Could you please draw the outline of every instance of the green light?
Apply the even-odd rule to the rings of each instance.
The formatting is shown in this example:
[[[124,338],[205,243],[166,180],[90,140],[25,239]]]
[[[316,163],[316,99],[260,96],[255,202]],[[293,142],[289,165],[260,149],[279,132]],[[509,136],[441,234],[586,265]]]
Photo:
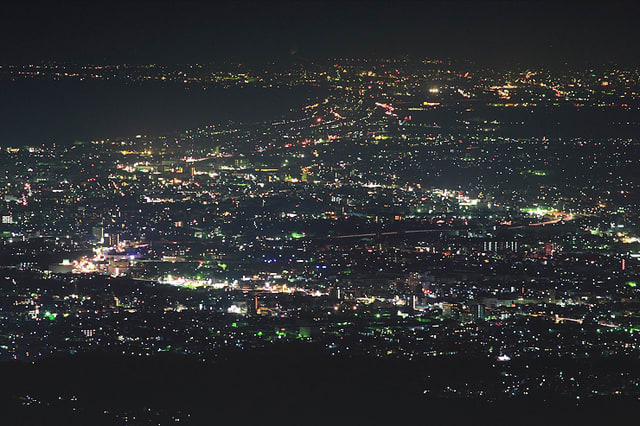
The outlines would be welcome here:
[[[542,170],[538,169],[539,170],[533,170],[529,169],[525,171],[520,172],[522,173],[520,174],[526,174],[524,173],[532,174],[536,176],[546,176],[550,173],[546,170]]]
[[[626,284],[631,287],[635,288],[637,285],[638,284],[634,281],[628,281]]]
[[[300,327],[298,338],[307,338],[311,337],[311,329],[308,327]]]
[[[237,322],[234,322],[230,325],[234,328],[237,328],[238,326]]]

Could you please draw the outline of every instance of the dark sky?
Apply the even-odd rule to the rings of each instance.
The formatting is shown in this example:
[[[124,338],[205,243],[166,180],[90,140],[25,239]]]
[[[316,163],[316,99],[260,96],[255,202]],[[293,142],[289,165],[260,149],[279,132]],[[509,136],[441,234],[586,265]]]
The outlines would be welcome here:
[[[66,3],[44,2],[4,7],[0,13],[0,63],[35,62],[50,60],[85,62],[156,62],[167,63],[230,60],[251,61],[277,60],[290,57],[292,52],[303,58],[333,56],[404,55],[476,60],[487,63],[541,63],[550,64],[584,62],[595,64],[611,61],[637,65],[640,58],[640,38],[637,21],[640,6],[630,1],[422,1],[296,1],[276,2],[234,1],[222,6],[203,2],[76,2]]]

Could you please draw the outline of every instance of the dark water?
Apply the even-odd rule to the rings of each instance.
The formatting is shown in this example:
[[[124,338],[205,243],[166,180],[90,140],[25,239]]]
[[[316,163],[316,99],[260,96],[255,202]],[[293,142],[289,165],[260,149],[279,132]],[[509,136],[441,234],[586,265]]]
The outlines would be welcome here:
[[[316,88],[275,89],[245,88],[204,90],[200,87],[186,88],[180,85],[162,85],[157,83],[139,84],[94,81],[90,82],[70,81],[28,81],[0,82],[0,146],[11,146],[49,143],[68,144],[78,140],[90,140],[107,138],[128,137],[138,134],[164,134],[226,121],[247,122],[278,119],[290,109],[305,104],[308,98],[314,99],[320,94]]]

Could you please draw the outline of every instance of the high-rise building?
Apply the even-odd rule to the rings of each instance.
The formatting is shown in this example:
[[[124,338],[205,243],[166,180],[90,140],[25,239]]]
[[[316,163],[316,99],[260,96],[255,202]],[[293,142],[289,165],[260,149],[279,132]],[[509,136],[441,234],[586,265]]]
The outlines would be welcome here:
[[[109,240],[108,238],[109,245],[115,247],[120,245],[120,234],[118,233],[114,233],[109,235]]]
[[[483,242],[483,252],[517,252],[519,248],[518,242],[514,240],[510,241],[501,241],[489,240]]]
[[[473,305],[472,306],[472,312],[473,320],[475,321],[484,320],[485,318],[485,306],[482,304],[478,303]]]
[[[92,233],[94,237],[99,243],[103,243],[104,241],[104,228],[101,226],[96,226],[92,228]]]

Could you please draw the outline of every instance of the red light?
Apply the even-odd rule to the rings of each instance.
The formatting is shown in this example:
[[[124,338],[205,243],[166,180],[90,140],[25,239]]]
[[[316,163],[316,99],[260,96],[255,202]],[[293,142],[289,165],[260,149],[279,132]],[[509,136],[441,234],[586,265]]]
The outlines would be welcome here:
[[[319,117],[317,119],[316,117],[316,122],[319,123],[323,120],[321,119],[323,118]]]

